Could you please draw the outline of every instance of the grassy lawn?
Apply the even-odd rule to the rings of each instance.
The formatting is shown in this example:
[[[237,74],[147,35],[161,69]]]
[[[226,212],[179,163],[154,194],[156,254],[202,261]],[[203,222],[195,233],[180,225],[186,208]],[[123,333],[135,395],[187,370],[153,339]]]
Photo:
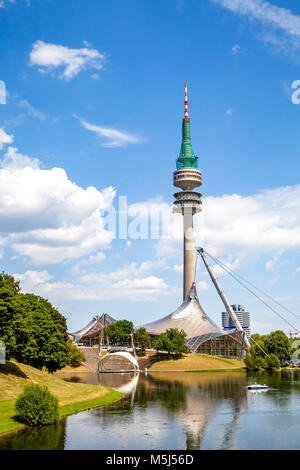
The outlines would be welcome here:
[[[179,370],[192,371],[209,371],[213,372],[222,371],[233,371],[238,369],[240,370],[245,367],[245,364],[241,361],[234,359],[227,359],[219,358],[214,356],[210,356],[198,354],[184,354],[181,358],[177,359],[165,359],[154,363],[149,369],[149,371]]]
[[[67,382],[58,377],[22,364],[12,362],[5,365],[0,365],[0,433],[6,432],[24,427],[24,425],[14,420],[15,412],[14,407],[16,399],[22,391],[24,386],[29,383],[35,383],[43,386],[46,385],[53,394],[58,398],[60,407],[60,416],[62,417],[98,406],[102,406],[110,404],[124,396],[122,394],[111,389],[95,385],[90,385],[71,382]]]

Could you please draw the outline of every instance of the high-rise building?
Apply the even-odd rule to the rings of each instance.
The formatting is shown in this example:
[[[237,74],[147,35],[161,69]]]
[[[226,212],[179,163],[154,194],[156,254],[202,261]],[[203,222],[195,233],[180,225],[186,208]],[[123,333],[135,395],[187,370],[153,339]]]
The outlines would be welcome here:
[[[251,333],[250,326],[250,313],[246,311],[245,310],[243,306],[238,304],[234,304],[231,306],[237,317],[247,337],[249,338]],[[235,327],[233,322],[228,313],[226,312],[222,312],[222,326],[225,331],[227,330],[231,330]]]

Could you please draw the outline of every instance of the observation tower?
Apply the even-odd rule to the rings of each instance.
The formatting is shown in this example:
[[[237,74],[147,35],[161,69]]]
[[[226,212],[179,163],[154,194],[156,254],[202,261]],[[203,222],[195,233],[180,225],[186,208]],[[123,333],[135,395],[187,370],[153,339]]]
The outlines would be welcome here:
[[[183,215],[184,245],[184,272],[183,295],[184,300],[188,294],[194,281],[195,273],[194,234],[193,236],[193,215],[201,211],[201,198],[202,194],[193,190],[202,185],[202,177],[201,172],[198,168],[198,157],[195,156],[191,142],[190,127],[190,120],[188,114],[187,83],[185,83],[185,114],[182,123],[182,141],[180,154],[176,161],[176,169],[173,174],[173,185],[183,190],[174,194],[175,200],[173,210]]]

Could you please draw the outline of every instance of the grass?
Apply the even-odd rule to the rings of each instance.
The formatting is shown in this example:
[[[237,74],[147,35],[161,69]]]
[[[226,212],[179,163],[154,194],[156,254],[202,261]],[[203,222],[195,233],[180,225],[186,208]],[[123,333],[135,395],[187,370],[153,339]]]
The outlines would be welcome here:
[[[60,418],[95,407],[102,406],[110,404],[123,397],[123,394],[108,388],[95,385],[90,385],[71,382],[67,382],[58,377],[23,364],[15,363],[10,362],[4,365],[0,365],[0,434],[19,429],[24,428],[25,425],[16,421],[15,416],[15,403],[17,398],[22,391],[24,386],[29,383],[36,383],[43,386],[46,385],[49,389],[59,400],[60,412]]]
[[[160,359],[149,368],[149,371],[160,371],[175,370],[205,372],[209,371],[211,372],[244,370],[245,365],[243,361],[238,360],[234,359],[225,359],[213,356],[204,355],[198,354],[184,354],[181,358],[177,359],[162,359],[162,357],[157,358]]]

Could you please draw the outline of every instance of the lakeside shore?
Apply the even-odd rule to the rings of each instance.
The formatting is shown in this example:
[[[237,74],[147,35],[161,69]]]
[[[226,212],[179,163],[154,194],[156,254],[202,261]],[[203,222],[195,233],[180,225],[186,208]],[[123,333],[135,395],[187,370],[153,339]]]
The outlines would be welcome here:
[[[54,375],[34,368],[26,365],[14,362],[9,362],[4,365],[0,365],[0,436],[25,428],[25,424],[16,421],[15,403],[23,388],[27,384],[33,383],[48,387],[51,392],[59,399],[59,415],[61,419],[69,415],[97,407],[109,405],[123,398],[123,394],[112,389],[102,386],[68,382]]]

